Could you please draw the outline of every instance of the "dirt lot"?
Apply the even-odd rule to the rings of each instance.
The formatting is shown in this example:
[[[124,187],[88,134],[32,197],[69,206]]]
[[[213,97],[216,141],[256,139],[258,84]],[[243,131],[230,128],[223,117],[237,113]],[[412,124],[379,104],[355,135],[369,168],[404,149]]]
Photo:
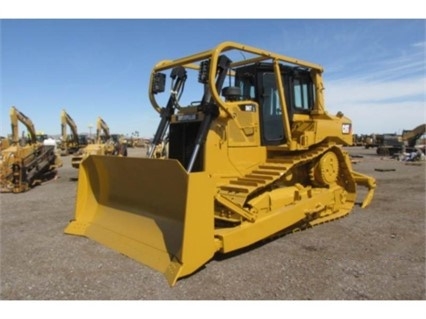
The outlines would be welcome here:
[[[345,218],[301,232],[291,234],[226,257],[213,259],[202,269],[193,275],[178,281],[174,288],[170,288],[163,275],[91,240],[82,237],[66,235],[62,232],[74,214],[77,171],[70,166],[70,157],[63,157],[64,165],[59,171],[59,177],[26,193],[18,194],[1,194],[1,300],[231,300],[425,300],[425,162],[421,166],[407,165],[403,162],[378,157],[372,149],[366,150],[360,147],[348,148],[351,154],[364,156],[353,167],[358,171],[376,177],[378,186],[373,202],[367,209],[356,208]],[[141,149],[130,149],[130,156],[141,156]],[[375,171],[381,169],[396,169],[393,171]]]

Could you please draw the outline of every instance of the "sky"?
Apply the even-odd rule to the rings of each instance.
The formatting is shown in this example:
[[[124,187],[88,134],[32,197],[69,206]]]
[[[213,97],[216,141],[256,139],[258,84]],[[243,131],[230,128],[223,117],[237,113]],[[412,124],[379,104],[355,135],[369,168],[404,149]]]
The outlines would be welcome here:
[[[332,114],[341,111],[353,121],[354,133],[364,134],[377,133],[399,133],[425,122],[426,61],[426,20],[419,19],[179,19],[18,19],[1,19],[1,89],[0,136],[10,134],[9,108],[13,105],[32,120],[37,130],[51,135],[60,133],[60,113],[63,108],[74,120],[80,132],[89,132],[99,116],[103,118],[112,132],[129,135],[137,130],[142,137],[152,137],[159,122],[159,115],[151,106],[148,96],[148,82],[151,69],[160,60],[177,58],[209,49],[224,41],[234,41],[319,64],[324,67],[325,98],[327,111]]]

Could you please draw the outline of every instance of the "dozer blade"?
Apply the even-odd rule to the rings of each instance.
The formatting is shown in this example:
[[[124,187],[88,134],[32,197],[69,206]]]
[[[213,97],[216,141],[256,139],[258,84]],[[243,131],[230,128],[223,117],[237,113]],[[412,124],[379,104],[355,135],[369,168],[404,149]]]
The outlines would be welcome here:
[[[216,250],[214,242],[214,186],[206,173],[187,173],[178,161],[166,159],[131,158],[92,155],[82,161],[79,171],[75,217],[65,229],[65,233],[69,234],[85,236],[128,256],[164,274],[172,287],[178,278],[191,274],[212,258]]]

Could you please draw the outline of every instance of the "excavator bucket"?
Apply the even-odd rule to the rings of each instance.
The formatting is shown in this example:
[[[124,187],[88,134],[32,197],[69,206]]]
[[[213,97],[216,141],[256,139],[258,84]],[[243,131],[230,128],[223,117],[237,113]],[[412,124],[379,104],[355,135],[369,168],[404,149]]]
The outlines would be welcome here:
[[[191,274],[212,258],[215,252],[214,235],[214,186],[205,172],[187,173],[178,161],[167,159],[131,158],[91,155],[82,161],[79,172],[75,217],[65,229],[65,233],[87,237],[128,256],[164,274],[172,287],[178,278]]]

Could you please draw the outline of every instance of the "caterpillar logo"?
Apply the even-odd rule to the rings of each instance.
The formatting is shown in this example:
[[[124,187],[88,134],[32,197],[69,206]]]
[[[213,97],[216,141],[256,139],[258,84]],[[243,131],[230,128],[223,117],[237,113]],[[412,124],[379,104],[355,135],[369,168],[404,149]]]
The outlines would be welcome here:
[[[351,132],[351,124],[349,123],[346,123],[342,124],[342,133],[345,134],[350,134]]]

